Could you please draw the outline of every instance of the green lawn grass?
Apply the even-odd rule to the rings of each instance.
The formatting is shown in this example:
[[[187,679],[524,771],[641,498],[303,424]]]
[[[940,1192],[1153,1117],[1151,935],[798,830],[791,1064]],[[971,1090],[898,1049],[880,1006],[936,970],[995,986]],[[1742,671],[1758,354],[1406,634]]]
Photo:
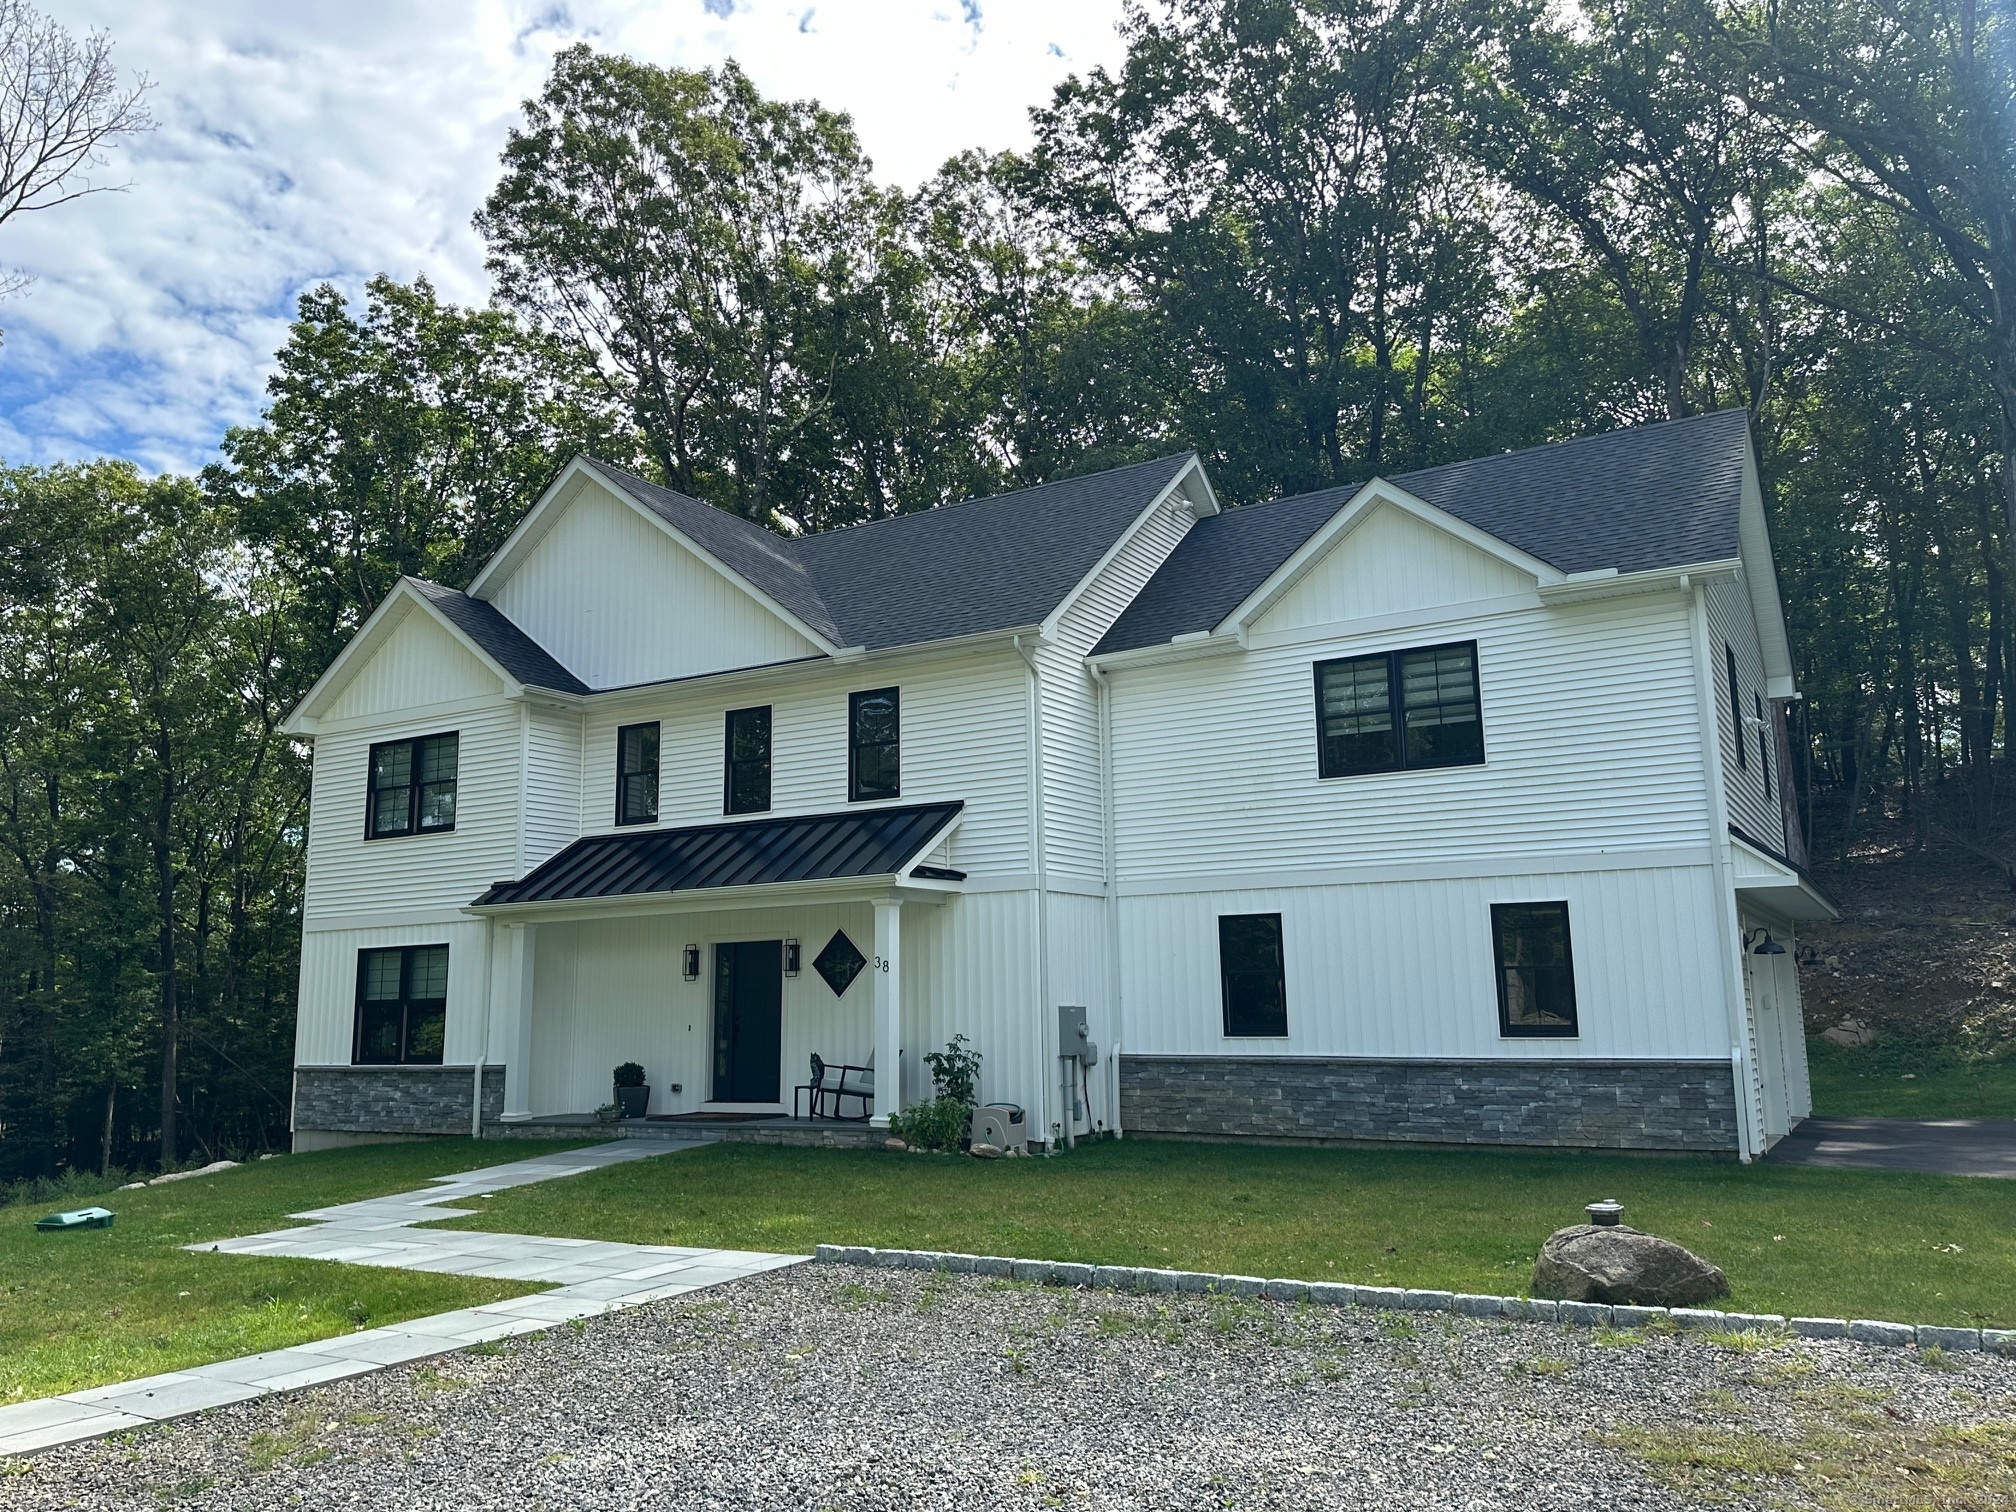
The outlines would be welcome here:
[[[722,1144],[496,1195],[479,1218],[453,1221],[454,1227],[803,1253],[824,1241],[1508,1294],[1524,1291],[1537,1249],[1551,1229],[1580,1220],[1584,1203],[1612,1195],[1627,1204],[1626,1223],[1678,1240],[1725,1268],[1734,1289],[1731,1310],[2016,1327],[2016,1182],[1760,1165],[1701,1158],[1541,1152],[1308,1149],[1128,1140],[1090,1144],[1052,1159],[983,1162],[957,1157]]]
[[[1882,1040],[1863,1047],[1840,1047],[1816,1037],[1809,1041],[1809,1061],[1815,1117],[1993,1118],[2016,1119],[2016,1060],[1963,1060],[1949,1048],[1911,1045]]]
[[[535,1285],[295,1260],[185,1252],[180,1245],[290,1226],[289,1212],[416,1188],[434,1176],[572,1146],[442,1140],[289,1156],[146,1190],[0,1207],[0,1404],[144,1376],[545,1289]],[[48,1211],[96,1204],[113,1209],[118,1219],[111,1229],[42,1233],[32,1223]]]

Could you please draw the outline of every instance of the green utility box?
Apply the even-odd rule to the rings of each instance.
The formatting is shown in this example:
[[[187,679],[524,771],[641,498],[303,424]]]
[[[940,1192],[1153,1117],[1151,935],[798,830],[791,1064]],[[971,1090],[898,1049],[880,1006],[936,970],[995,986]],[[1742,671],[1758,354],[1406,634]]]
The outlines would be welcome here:
[[[35,1227],[40,1230],[64,1230],[80,1228],[110,1228],[116,1219],[114,1213],[101,1207],[90,1207],[82,1209],[51,1214],[37,1221]]]

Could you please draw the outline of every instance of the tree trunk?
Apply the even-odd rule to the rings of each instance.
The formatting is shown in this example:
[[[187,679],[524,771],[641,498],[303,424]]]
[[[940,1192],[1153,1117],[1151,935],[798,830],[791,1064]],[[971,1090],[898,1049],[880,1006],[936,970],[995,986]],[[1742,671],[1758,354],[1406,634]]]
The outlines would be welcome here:
[[[174,798],[171,738],[165,729],[157,731],[156,756],[161,765],[153,841],[159,915],[160,989],[162,1028],[161,1098],[161,1164],[163,1171],[174,1169],[178,1149],[177,1106],[179,1011],[175,940],[175,884],[172,848]]]
[[[101,1177],[109,1173],[113,1146],[117,1080],[108,1081],[101,1145],[101,1155],[98,1171]]]

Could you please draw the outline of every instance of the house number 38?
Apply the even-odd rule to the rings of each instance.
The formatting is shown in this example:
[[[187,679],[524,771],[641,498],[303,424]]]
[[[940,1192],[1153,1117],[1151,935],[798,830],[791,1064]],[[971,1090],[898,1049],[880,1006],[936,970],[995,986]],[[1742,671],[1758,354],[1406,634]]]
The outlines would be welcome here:
[[[874,969],[878,971],[886,973],[889,969],[889,964],[886,959],[878,956],[874,960]]]

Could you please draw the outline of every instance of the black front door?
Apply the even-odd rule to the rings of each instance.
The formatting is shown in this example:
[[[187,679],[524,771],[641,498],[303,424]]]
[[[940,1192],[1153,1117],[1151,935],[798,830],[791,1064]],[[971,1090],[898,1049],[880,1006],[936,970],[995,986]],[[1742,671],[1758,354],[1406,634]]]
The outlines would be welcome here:
[[[780,1101],[782,961],[782,941],[723,942],[715,945],[714,1024],[714,1066],[712,1101],[768,1103]]]

